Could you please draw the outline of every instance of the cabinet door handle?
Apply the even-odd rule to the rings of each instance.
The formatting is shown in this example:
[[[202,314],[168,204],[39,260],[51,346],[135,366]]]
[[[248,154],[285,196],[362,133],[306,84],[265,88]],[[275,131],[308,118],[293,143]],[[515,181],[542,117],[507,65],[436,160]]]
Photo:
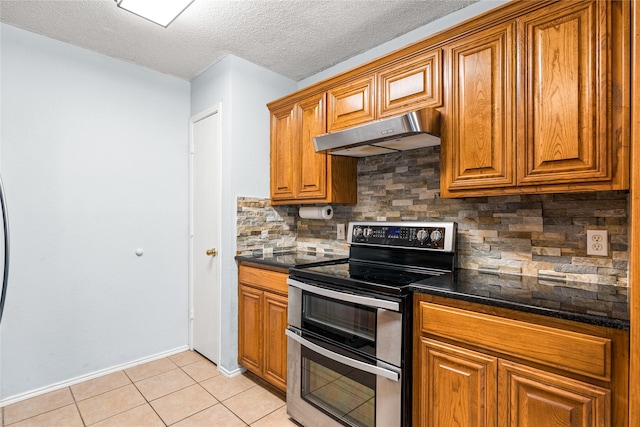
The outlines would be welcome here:
[[[401,372],[400,370],[396,371],[356,360],[331,351],[324,348],[311,342],[289,329],[285,329],[285,334],[289,337],[296,341],[301,345],[317,353],[330,359],[356,369],[387,378],[394,381],[399,381]]]
[[[397,302],[375,298],[341,292],[328,289],[311,285],[289,278],[287,280],[287,284],[305,291],[341,301],[346,301],[370,307],[384,309],[399,312],[400,310],[400,304]]]

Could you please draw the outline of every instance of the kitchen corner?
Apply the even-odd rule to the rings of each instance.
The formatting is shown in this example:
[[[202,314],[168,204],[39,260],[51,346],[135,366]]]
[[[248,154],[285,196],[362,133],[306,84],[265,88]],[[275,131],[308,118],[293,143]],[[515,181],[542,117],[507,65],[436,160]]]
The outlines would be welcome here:
[[[0,427],[24,425],[141,425],[148,414],[156,425],[281,425],[372,427],[451,426],[640,427],[640,423],[640,226],[640,98],[640,0],[400,0],[366,8],[356,0],[327,3],[310,0],[275,2],[193,2],[167,29],[122,10],[120,0],[71,2],[1,0],[1,165],[11,226],[11,268],[1,288],[0,315]],[[228,37],[212,37],[212,19],[229,23]],[[94,407],[106,410],[98,417],[85,416]],[[58,419],[60,413],[72,414],[73,422]],[[178,411],[161,415],[165,403]],[[96,393],[79,398],[78,388]]]
[[[617,402],[627,388],[629,312],[627,280],[628,258],[627,224],[628,194],[623,191],[563,194],[488,197],[468,199],[441,199],[435,190],[439,182],[438,146],[410,152],[360,159],[358,165],[358,205],[333,205],[335,218],[328,220],[306,220],[298,217],[296,206],[271,206],[268,199],[238,198],[238,259],[242,267],[246,263],[265,268],[279,267],[281,284],[287,281],[287,269],[297,265],[345,256],[345,242],[336,239],[336,224],[353,221],[424,221],[430,218],[441,218],[458,223],[455,273],[427,279],[413,284],[415,329],[413,346],[415,354],[455,357],[467,349],[449,345],[466,339],[474,348],[505,356],[505,375],[528,375],[532,381],[553,381],[558,390],[567,390],[567,375],[584,379],[575,390],[595,384],[601,387],[592,397],[598,405],[602,396],[611,394]],[[608,257],[586,256],[585,226],[606,229],[610,237]],[[423,356],[417,356],[413,366],[414,396],[420,393],[425,366]],[[626,404],[615,404],[613,420],[623,420]],[[479,330],[487,330],[490,343],[473,340]],[[476,329],[459,330],[457,326],[471,322],[477,320]],[[523,365],[506,365],[507,360],[529,361]],[[523,348],[503,347],[495,343],[516,343]],[[579,361],[586,357],[594,359],[585,366]],[[545,368],[532,373],[529,366]],[[412,416],[424,417],[425,413],[419,412]],[[486,390],[491,390],[491,383],[485,383]],[[582,342],[594,343],[582,348]]]
[[[337,240],[337,224],[366,224],[351,230],[349,253],[349,268],[302,267],[290,269],[287,384],[288,414],[305,425],[450,425],[453,417],[462,424],[571,425],[558,420],[584,413],[584,424],[628,426],[630,330],[629,287],[629,152],[628,113],[623,105],[607,103],[619,86],[623,100],[629,86],[627,52],[630,46],[624,29],[630,8],[619,2],[546,3],[514,2],[478,19],[269,103],[271,118],[271,200],[280,220],[287,224],[288,247],[318,253],[339,251],[344,243]],[[433,107],[442,113],[441,146],[404,146],[410,135],[387,123],[389,117]],[[376,317],[386,309],[403,319],[403,345],[412,348],[395,366],[377,352],[388,343],[377,336]],[[336,380],[357,392],[344,394],[345,405],[332,393],[312,390],[315,378],[340,372],[340,363],[364,372],[358,379],[341,372]],[[385,403],[393,386],[386,386],[388,378],[413,388],[400,394],[414,406],[400,409],[399,417],[378,418],[377,395]],[[437,222],[457,228],[453,270],[438,268],[445,254],[424,246],[452,234],[426,225]],[[296,217],[295,204],[332,204],[336,219],[311,221]],[[414,271],[441,270],[439,277],[406,282]],[[260,255],[279,246],[266,240],[254,247]],[[318,141],[330,137],[332,153],[326,153]],[[336,364],[314,361],[320,354]],[[355,302],[363,294],[377,301]],[[575,56],[569,43],[579,51],[594,53]],[[396,279],[381,279],[383,268]],[[267,223],[262,237],[270,236],[271,224]],[[354,302],[354,308],[344,308],[340,301]],[[607,69],[607,75],[582,71]],[[606,35],[606,47],[599,41],[597,34]],[[383,255],[372,246],[389,248]],[[340,341],[345,327],[350,338]],[[562,415],[548,420],[549,411]],[[392,288],[398,299],[384,293]],[[412,305],[405,299],[412,290]]]

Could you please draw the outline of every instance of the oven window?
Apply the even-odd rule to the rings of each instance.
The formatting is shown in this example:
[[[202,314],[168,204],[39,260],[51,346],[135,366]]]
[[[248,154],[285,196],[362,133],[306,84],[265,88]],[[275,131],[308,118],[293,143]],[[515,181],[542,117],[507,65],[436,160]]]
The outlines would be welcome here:
[[[375,389],[376,379],[375,375],[352,368],[318,354],[302,346],[301,352],[302,359],[301,397],[308,402],[347,426],[362,427],[373,427],[375,423]]]
[[[303,292],[303,304],[302,325],[303,329],[311,331],[369,354],[375,355],[376,309],[351,303],[328,298],[311,293]]]

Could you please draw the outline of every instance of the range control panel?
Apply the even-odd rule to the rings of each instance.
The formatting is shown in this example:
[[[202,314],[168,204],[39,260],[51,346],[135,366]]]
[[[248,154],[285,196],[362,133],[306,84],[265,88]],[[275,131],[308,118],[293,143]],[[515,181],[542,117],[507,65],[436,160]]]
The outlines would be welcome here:
[[[457,232],[457,224],[453,222],[350,222],[347,242],[352,244],[432,250],[447,252],[455,252],[455,240]]]

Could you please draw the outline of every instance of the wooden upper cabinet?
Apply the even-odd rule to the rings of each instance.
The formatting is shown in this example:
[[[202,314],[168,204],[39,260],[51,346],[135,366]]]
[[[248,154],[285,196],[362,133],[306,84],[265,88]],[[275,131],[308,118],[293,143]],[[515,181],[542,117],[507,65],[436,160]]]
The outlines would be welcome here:
[[[612,180],[612,141],[607,130],[611,112],[607,105],[608,95],[608,81],[606,77],[611,52],[608,28],[608,1],[592,1],[567,4],[561,3],[530,14],[521,19],[520,38],[522,45],[522,77],[520,81],[522,134],[520,138],[522,153],[518,174],[519,185],[534,185],[550,183]]]
[[[263,292],[254,288],[240,284],[239,289],[239,296],[238,311],[239,323],[238,362],[256,374],[261,374],[263,367],[263,348],[262,335],[255,332],[255,325],[262,325],[264,315],[262,311],[263,304]]]
[[[446,197],[485,196],[511,194],[614,190],[629,189],[630,114],[631,106],[630,28],[631,2],[610,0],[552,1],[523,1],[511,2],[486,14],[346,73],[324,81],[270,104],[271,116],[271,196],[274,204],[325,203],[356,203],[356,159],[315,153],[311,137],[327,132],[333,132],[425,107],[442,108],[441,175],[441,196]]]
[[[326,133],[326,97],[323,92],[305,98],[296,102],[275,108],[271,112],[271,201],[273,205],[285,204],[333,203],[355,204],[357,200],[357,159],[344,157],[331,156],[324,153],[316,153],[312,137]]]
[[[371,75],[344,84],[331,89],[327,93],[327,100],[328,104],[327,115],[327,131],[330,132],[362,124],[376,119],[375,102],[376,93],[375,88],[375,77]]]
[[[450,81],[447,115],[448,119],[444,130],[442,152],[443,195],[447,196],[449,191],[465,189],[512,186],[516,184],[515,165],[516,161],[515,154],[515,23],[506,23],[461,39],[447,46],[446,53],[449,61],[447,71]]]
[[[316,153],[313,141],[313,137],[326,132],[325,99],[324,93],[308,98],[297,103],[298,136],[297,153],[298,166],[295,171],[298,175],[296,193],[296,198],[302,199],[307,198],[324,198],[327,193],[327,153]]]
[[[287,199],[293,199],[295,193],[294,184],[296,165],[297,126],[295,120],[295,106],[286,106],[277,110],[271,112],[271,123],[270,160],[271,164],[270,173],[270,182],[271,196],[272,200]]]
[[[397,115],[417,109],[427,107],[438,107],[442,105],[442,89],[441,74],[442,53],[441,49],[434,49],[417,55],[384,68],[376,73],[367,75],[328,90],[328,118],[327,131],[330,132],[359,125],[385,117]]]
[[[467,35],[444,47],[448,63],[444,81],[448,85],[447,112],[442,147],[443,158],[441,194],[446,197],[629,189],[629,35],[629,2],[590,0],[547,4],[485,30]]]
[[[440,107],[442,103],[441,76],[442,72],[441,66],[442,54],[440,48],[421,54],[412,60],[404,61],[378,73],[377,74],[378,106],[378,117],[383,118],[426,107]]]

